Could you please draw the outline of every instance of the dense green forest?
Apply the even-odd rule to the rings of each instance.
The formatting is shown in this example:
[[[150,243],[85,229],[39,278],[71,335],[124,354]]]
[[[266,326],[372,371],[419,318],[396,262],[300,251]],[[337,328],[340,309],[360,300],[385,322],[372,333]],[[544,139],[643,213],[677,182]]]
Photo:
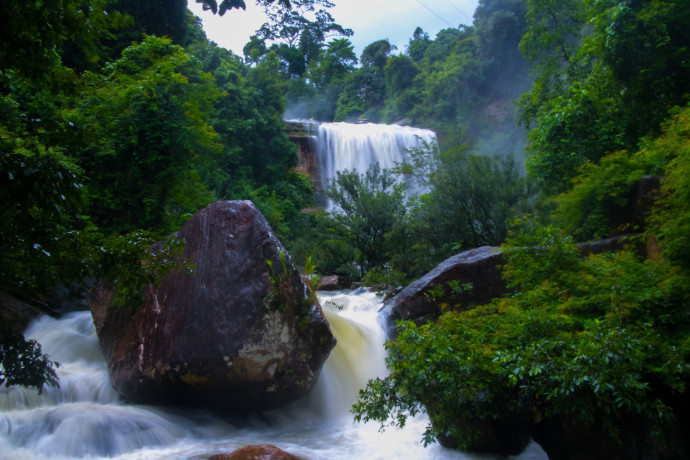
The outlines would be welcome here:
[[[392,285],[409,282],[455,252],[483,245],[503,246],[505,280],[512,294],[467,312],[457,307],[429,325],[400,324],[400,336],[388,344],[390,377],[370,382],[354,411],[358,418],[400,423],[426,405],[432,418],[425,440],[448,434],[467,446],[476,433],[455,422],[462,417],[494,418],[529,407],[542,418],[570,417],[582,426],[598,424],[617,440],[624,420],[646,418],[648,438],[663,445],[680,417],[677,401],[688,401],[690,246],[690,11],[684,1],[480,0],[472,24],[441,30],[434,39],[417,27],[403,51],[382,38],[355,55],[350,30],[332,20],[328,0],[256,1],[267,10],[267,21],[248,42],[241,58],[209,41],[184,0],[49,0],[42,2],[4,2],[0,7],[0,191],[0,291],[26,300],[46,298],[57,284],[82,289],[90,279],[102,279],[114,286],[124,307],[135,307],[143,287],[178,266],[175,255],[183,243],[168,236],[197,211],[214,200],[247,199],[254,201],[298,261],[312,255],[319,272]],[[342,171],[326,190],[337,211],[299,212],[314,205],[310,179],[294,171],[297,151],[285,132],[283,116],[336,120],[405,121],[438,132],[439,143],[410,152],[411,162],[394,170]],[[0,383],[40,386],[57,382],[52,364],[36,344],[0,323]],[[662,192],[643,226],[621,228],[612,217],[624,210],[635,183],[646,175],[662,176]],[[626,250],[586,256],[574,244],[623,232],[635,234]],[[211,14],[241,14],[242,0],[204,1]],[[424,185],[425,193],[409,198],[404,186],[412,181]],[[150,255],[150,243],[165,239],[165,251]],[[648,243],[657,248],[651,256],[638,249]]]

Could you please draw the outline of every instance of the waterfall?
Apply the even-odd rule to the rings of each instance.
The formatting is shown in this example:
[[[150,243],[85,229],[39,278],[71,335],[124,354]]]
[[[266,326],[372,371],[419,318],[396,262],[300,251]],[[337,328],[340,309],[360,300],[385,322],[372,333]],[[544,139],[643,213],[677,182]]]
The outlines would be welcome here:
[[[396,125],[335,123],[318,124],[316,132],[316,141],[320,178],[324,188],[336,175],[336,171],[351,170],[356,170],[361,173],[365,172],[369,166],[378,162],[382,168],[392,168],[398,163],[405,163],[407,150],[421,147],[425,142],[430,144],[436,142],[436,136],[433,131]]]
[[[269,443],[306,459],[476,459],[484,457],[464,454],[434,445],[425,448],[419,443],[428,419],[421,415],[409,421],[404,430],[390,429],[380,434],[377,424],[354,423],[348,411],[360,390],[370,378],[385,375],[383,333],[375,319],[382,302],[374,293],[340,291],[318,295],[338,342],[323,368],[320,379],[311,395],[285,408],[242,419],[222,419],[208,412],[186,408],[144,406],[127,404],[120,400],[111,388],[105,362],[99,348],[90,312],[74,312],[60,319],[44,317],[33,322],[25,335],[40,342],[45,353],[59,363],[60,388],[46,388],[42,394],[18,387],[0,388],[0,460],[9,459],[83,458],[148,459],[202,459],[217,453],[227,453],[249,444]],[[544,459],[544,453],[533,446],[519,458]]]

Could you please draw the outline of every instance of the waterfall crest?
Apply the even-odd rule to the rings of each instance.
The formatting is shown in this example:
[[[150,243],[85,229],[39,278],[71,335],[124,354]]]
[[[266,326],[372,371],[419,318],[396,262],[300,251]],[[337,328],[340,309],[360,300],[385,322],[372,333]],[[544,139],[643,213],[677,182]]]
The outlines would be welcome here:
[[[419,148],[425,143],[435,143],[437,134],[430,130],[396,125],[336,123],[319,124],[316,130],[316,140],[319,170],[323,189],[335,176],[337,171],[350,170],[356,170],[361,173],[365,172],[370,165],[377,163],[383,168],[392,168],[398,163],[405,163],[408,149]]]

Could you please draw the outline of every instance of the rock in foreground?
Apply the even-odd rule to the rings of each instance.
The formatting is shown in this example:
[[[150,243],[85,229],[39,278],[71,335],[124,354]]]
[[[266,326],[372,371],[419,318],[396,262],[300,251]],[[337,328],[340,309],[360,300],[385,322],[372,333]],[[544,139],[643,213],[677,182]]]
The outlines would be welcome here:
[[[280,407],[307,395],[316,382],[322,366],[336,342],[317,300],[310,298],[308,290],[263,216],[250,201],[227,201],[213,203],[201,211],[183,226],[178,235],[185,243],[183,256],[195,266],[194,273],[173,272],[157,287],[149,287],[145,303],[133,314],[127,314],[112,304],[113,293],[100,288],[95,288],[90,297],[91,308],[114,388],[127,400],[142,403],[201,405],[228,412],[242,412]]]

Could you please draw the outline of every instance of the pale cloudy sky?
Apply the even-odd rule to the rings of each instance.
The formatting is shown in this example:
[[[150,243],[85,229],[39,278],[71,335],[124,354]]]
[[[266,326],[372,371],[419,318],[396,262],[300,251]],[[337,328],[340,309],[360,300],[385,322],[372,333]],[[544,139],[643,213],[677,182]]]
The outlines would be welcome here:
[[[433,39],[441,29],[472,23],[472,16],[477,5],[477,0],[330,0],[336,5],[330,11],[336,22],[344,27],[353,29],[355,35],[349,39],[355,44],[355,51],[358,56],[367,45],[377,40],[386,38],[403,52],[416,27],[420,25]],[[200,17],[208,37],[223,47],[230,49],[237,55],[242,56],[242,48],[248,42],[249,38],[265,21],[264,11],[251,0],[245,0],[247,11],[232,9],[222,17],[213,14],[209,11],[204,12],[194,0],[188,0],[188,5],[194,14]]]

